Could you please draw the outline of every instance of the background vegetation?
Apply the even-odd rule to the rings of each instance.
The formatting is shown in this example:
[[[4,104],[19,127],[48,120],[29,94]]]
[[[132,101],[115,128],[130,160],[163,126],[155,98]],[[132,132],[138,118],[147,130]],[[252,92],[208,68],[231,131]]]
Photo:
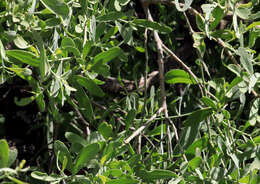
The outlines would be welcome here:
[[[259,106],[260,66],[260,7],[259,0],[244,1],[236,0],[182,0],[142,0],[138,1],[122,0],[25,0],[1,0],[0,5],[0,135],[0,183],[66,183],[77,184],[96,183],[111,184],[164,183],[176,184],[189,183],[246,183],[255,184],[260,183],[260,128]]]

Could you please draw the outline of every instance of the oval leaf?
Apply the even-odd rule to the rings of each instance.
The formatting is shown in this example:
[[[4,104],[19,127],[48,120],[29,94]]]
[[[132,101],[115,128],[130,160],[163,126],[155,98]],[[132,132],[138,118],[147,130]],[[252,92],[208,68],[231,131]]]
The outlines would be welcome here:
[[[78,83],[88,90],[89,93],[94,96],[103,97],[105,95],[101,88],[92,80],[91,79],[80,76],[77,76],[77,79],[76,79]]]
[[[66,19],[69,15],[69,8],[67,4],[62,0],[40,0],[44,6],[50,10],[52,12],[57,15],[63,17],[61,18]]]
[[[196,83],[195,79],[191,77],[188,73],[183,70],[179,69],[173,69],[175,70],[170,70],[170,71],[166,73],[165,78],[165,82],[171,84],[179,83],[192,84],[196,84]]]
[[[81,152],[77,158],[76,163],[73,169],[73,174],[76,174],[82,167],[86,166],[86,163],[87,165],[89,161],[95,158],[99,151],[99,145],[98,143],[94,143],[92,144],[91,144],[85,147],[81,150]]]
[[[122,54],[123,54],[123,50],[122,52],[121,48],[117,47],[114,47],[104,52],[102,52],[95,56],[94,59],[93,63],[96,64],[97,62],[102,60],[104,62],[102,62],[103,64],[108,62]]]
[[[106,140],[110,138],[110,136],[111,138],[113,133],[112,130],[113,130],[112,125],[111,125],[106,122],[104,122],[100,124],[98,128],[98,131]]]
[[[58,140],[56,142],[55,140],[54,147],[54,151],[57,157],[59,151],[59,158],[58,158],[61,163],[63,163],[64,159],[65,156],[67,159],[67,167],[71,172],[72,166],[72,161],[71,156],[68,149],[64,143]]]

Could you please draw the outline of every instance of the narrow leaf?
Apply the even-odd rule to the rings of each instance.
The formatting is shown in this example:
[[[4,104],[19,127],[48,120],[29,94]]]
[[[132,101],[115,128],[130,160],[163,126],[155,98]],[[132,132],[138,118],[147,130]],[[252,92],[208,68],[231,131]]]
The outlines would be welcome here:
[[[258,98],[254,100],[251,107],[249,117],[249,122],[251,126],[254,126],[256,123],[258,119],[258,118],[260,115],[258,114],[260,105],[260,98]]]
[[[108,12],[107,14],[100,16],[96,18],[98,21],[115,21],[123,17],[124,16],[126,15],[122,12]]]
[[[14,101],[16,105],[21,106],[25,106],[29,104],[33,101],[35,100],[35,96],[33,96],[29,97],[21,98],[19,101],[17,97],[14,97]]]
[[[77,78],[77,82],[87,90],[90,94],[94,96],[103,97],[105,95],[101,88],[92,80],[88,78],[80,76],[75,77]]]
[[[136,115],[136,111],[137,110],[133,109],[129,111],[126,118],[125,122],[126,128],[126,130],[128,130],[130,126],[133,122],[134,119]]]
[[[79,105],[79,109],[80,111],[86,119],[91,121],[93,118],[93,113],[94,115],[92,105],[89,99],[89,98],[85,92],[82,87],[79,86],[77,89],[77,93],[76,91],[75,95]]]
[[[7,50],[6,53],[8,57],[12,57],[26,64],[28,64],[34,67],[38,67],[40,63],[40,61],[38,57],[37,57],[31,52],[20,50]]]
[[[169,33],[173,30],[171,28],[167,26],[156,22],[152,22],[145,19],[136,19],[132,22],[138,26],[144,27],[145,28],[149,28],[156,31],[163,33]]]
[[[0,142],[0,168],[3,168],[8,166],[9,152],[9,147],[7,141],[5,139],[1,139]]]

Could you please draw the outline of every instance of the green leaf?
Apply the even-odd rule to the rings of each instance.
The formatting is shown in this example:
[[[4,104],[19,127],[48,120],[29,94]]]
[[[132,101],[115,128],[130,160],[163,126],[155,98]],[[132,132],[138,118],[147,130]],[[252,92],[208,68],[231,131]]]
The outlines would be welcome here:
[[[98,64],[98,61],[102,61],[103,65],[104,64],[121,55],[122,54],[124,54],[122,50],[120,50],[122,49],[118,47],[114,47],[106,51],[102,52],[95,56],[93,62],[94,64]]]
[[[203,96],[201,99],[203,103],[209,107],[211,107],[215,110],[219,109],[217,107],[216,101],[215,103],[212,99],[209,98],[209,97]]]
[[[73,53],[74,56],[76,57],[80,57],[81,53],[80,55],[80,51],[75,47],[67,46],[62,48],[68,52]]]
[[[186,71],[179,69],[174,69],[172,70],[171,70],[165,74],[165,82],[171,84],[179,83],[192,84],[196,84],[196,82]]]
[[[85,92],[82,87],[79,86],[77,89],[77,93],[76,91],[75,95],[78,102],[80,112],[83,114],[84,118],[85,118],[91,121],[92,119],[93,121],[93,113],[94,115],[92,105],[89,98]]]
[[[192,36],[194,41],[193,47],[197,49],[200,53],[201,55],[201,57],[203,57],[206,50],[206,46],[204,40],[204,35],[196,32],[194,32]]]
[[[83,137],[76,134],[72,132],[66,132],[65,135],[66,138],[70,143],[75,144],[75,143],[79,144],[83,146],[86,146],[87,144],[87,142]]]
[[[79,155],[76,160],[76,162],[73,168],[73,174],[76,174],[81,168],[86,166],[89,162],[90,160],[94,159],[97,155],[99,151],[99,145],[98,143],[95,143],[88,145],[82,149]]]
[[[260,26],[260,21],[255,22],[251,23],[248,27],[247,25],[246,31],[247,31],[258,26]]]
[[[100,16],[95,19],[98,21],[115,21],[123,17],[124,16],[126,15],[122,12],[116,12],[110,11],[112,12],[108,12],[107,14]]]
[[[254,100],[251,107],[249,117],[249,122],[251,126],[254,126],[259,118],[260,115],[258,114],[260,105],[260,98],[258,98]]]
[[[5,49],[1,40],[0,38],[0,63],[2,63],[2,60],[7,60],[8,58],[7,59]]]
[[[141,182],[137,180],[129,177],[126,178],[122,178],[110,180],[111,181],[106,182],[106,184],[136,184]]]
[[[29,97],[21,98],[19,101],[17,97],[14,97],[14,101],[16,105],[21,106],[25,106],[29,104],[35,100],[35,96],[33,96]]]
[[[249,75],[252,75],[254,73],[253,66],[252,61],[253,63],[253,56],[248,53],[245,48],[241,47],[240,46],[237,52],[237,53],[240,57],[240,61],[245,70],[247,71]]]
[[[26,49],[30,47],[30,45],[24,40],[22,36],[18,35],[17,36],[14,40],[14,44],[19,48],[22,49]]]
[[[157,31],[161,33],[168,33],[172,32],[172,29],[171,28],[167,26],[156,22],[152,22],[145,19],[135,19],[133,22],[135,25],[146,28],[149,28],[153,30]]]
[[[15,148],[10,148],[9,150],[8,165],[7,167],[11,167],[12,165],[15,161],[17,157],[18,153],[17,149]]]
[[[71,156],[68,149],[64,143],[58,140],[56,140],[54,144],[54,151],[56,156],[58,156],[59,153],[59,158],[58,158],[61,163],[63,163],[64,159],[65,156],[67,159],[67,167],[71,172],[72,170],[72,161]]]
[[[129,130],[130,125],[133,124],[134,119],[136,115],[136,110],[135,109],[131,109],[128,113],[125,120],[125,124],[126,128],[124,129]]]
[[[103,62],[98,62],[98,63],[93,65],[91,68],[91,70],[98,74],[105,76],[103,77],[108,77],[110,74],[110,66],[106,64],[101,63]]]
[[[8,57],[12,57],[26,64],[30,65],[34,67],[38,67],[40,64],[40,59],[37,57],[31,52],[20,50],[7,50],[6,53]]]
[[[40,0],[42,4],[52,12],[57,15],[62,17],[64,21],[67,17],[68,19],[69,13],[69,8],[67,4],[62,0]]]
[[[205,109],[201,109],[194,112],[184,121],[184,126],[191,126],[195,124],[198,124],[204,120],[211,114],[212,114],[213,110],[212,108],[203,108]]]
[[[166,132],[166,124],[162,124],[158,126],[152,130],[148,132],[147,131],[147,135],[153,136],[160,135],[161,135],[162,131],[163,128],[163,134],[167,133]]]
[[[200,31],[205,31],[205,21],[201,14],[196,14],[196,24]]]
[[[60,87],[61,89],[61,83],[59,79],[55,78],[56,79],[52,80],[50,88],[50,96],[54,97],[58,97],[57,96],[59,92]]]
[[[38,171],[33,171],[31,174],[32,177],[36,179],[48,182],[56,182],[61,180],[62,178],[62,176],[52,175],[49,176],[48,174]]]
[[[212,15],[214,19],[214,21],[210,23],[210,30],[211,30],[215,29],[220,22],[224,16],[224,11],[221,7],[217,6],[212,12]]]
[[[220,38],[227,41],[230,40],[235,39],[235,36],[234,31],[232,31],[228,29],[225,29],[221,30],[216,30],[213,32],[211,32],[211,36],[215,38]]]
[[[112,133],[113,135],[112,129],[113,131],[112,125],[111,125],[106,122],[104,122],[100,124],[98,128],[98,131],[106,140],[113,136]]]
[[[83,54],[82,58],[85,59],[87,55],[88,55],[90,50],[91,50],[91,48],[93,45],[93,41],[87,41],[83,48]]]
[[[61,46],[62,48],[69,47],[69,46],[72,47],[76,47],[75,42],[69,37],[65,37],[62,39]]]
[[[168,170],[156,169],[152,171],[145,172],[145,177],[144,175],[145,180],[149,181],[154,180],[165,179],[169,179],[177,177],[177,175],[173,172]]]
[[[185,0],[185,2],[182,8],[180,6],[179,0],[175,0],[175,5],[178,11],[183,11],[181,12],[188,10],[186,9],[190,8],[191,4],[192,4],[193,0]]]
[[[49,74],[50,70],[50,65],[49,67],[48,59],[46,55],[46,50],[45,50],[43,41],[39,33],[34,32],[33,35],[34,38],[37,42],[37,46],[39,47],[40,53],[40,63],[39,68],[40,66],[40,71],[42,79],[43,81],[45,77]]]
[[[251,14],[251,10],[250,9],[246,7],[241,7],[241,6],[235,9],[235,11],[236,15],[242,19],[249,19],[249,18]]]
[[[0,168],[8,167],[9,153],[9,147],[7,141],[5,139],[1,139],[0,142]]]
[[[102,42],[105,42],[109,40],[110,37],[111,39],[111,36],[115,35],[118,31],[118,26],[113,26],[115,27],[111,27],[107,32],[107,34],[106,32],[102,39]]]
[[[200,167],[201,161],[202,163],[202,158],[200,157],[197,157],[193,158],[193,159],[189,161],[188,165],[190,166],[192,170],[194,170],[199,167]]]
[[[199,149],[202,151],[203,149],[207,148],[209,141],[207,140],[209,140],[207,136],[205,136],[201,138],[192,143],[185,151],[185,155],[187,155],[187,157],[191,157],[191,158],[195,156],[196,154],[196,150]]]
[[[241,76],[242,68],[241,67],[234,64],[229,64],[227,67],[227,68],[238,76]]]
[[[15,65],[11,66],[13,67],[7,68],[10,70],[14,72],[19,76],[24,79],[27,77],[25,76],[29,76],[33,74],[32,73],[31,69],[27,68],[21,68]]]
[[[41,112],[44,112],[45,108],[45,105],[44,96],[41,92],[40,94],[36,96],[36,101],[39,108]]]
[[[210,24],[210,19],[212,15],[212,11],[216,8],[216,4],[203,4],[201,7],[203,11],[205,14],[205,29],[206,35],[210,38],[211,38],[209,32],[210,31],[209,27],[211,23]]]
[[[85,88],[86,88],[86,89],[91,95],[99,97],[103,97],[105,94],[99,86],[97,85],[96,84],[94,81],[86,77],[78,76],[76,76],[76,79],[79,84]]]

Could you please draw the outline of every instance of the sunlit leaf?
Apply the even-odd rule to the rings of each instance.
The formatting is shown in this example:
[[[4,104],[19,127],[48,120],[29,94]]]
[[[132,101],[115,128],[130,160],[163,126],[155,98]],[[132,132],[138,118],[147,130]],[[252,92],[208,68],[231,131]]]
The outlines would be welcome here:
[[[52,175],[49,176],[48,174],[38,171],[34,171],[31,173],[31,177],[33,177],[33,178],[47,182],[53,182],[57,181],[56,182],[61,180],[62,178],[62,176]]]
[[[3,168],[8,166],[9,154],[9,147],[7,141],[5,139],[1,139],[0,142],[0,168]]]
[[[17,47],[21,49],[25,49],[31,46],[24,40],[22,36],[18,35],[16,38],[15,40],[14,38],[14,42]]]
[[[179,2],[179,0],[175,0],[175,4],[178,11],[186,11],[189,7],[190,9],[191,3],[192,5],[193,0],[185,0],[184,2],[184,6],[183,4],[182,8]]]
[[[256,123],[258,119],[258,116],[260,116],[259,114],[260,100],[259,98],[258,98],[254,100],[251,106],[249,117],[249,122],[251,126],[254,126]]]
[[[26,64],[28,64],[32,66],[37,67],[40,65],[40,59],[37,57],[31,52],[26,51],[22,50],[7,50],[6,53],[8,57],[12,57]]]
[[[237,53],[240,57],[240,61],[245,70],[251,75],[254,73],[252,61],[253,57],[252,59],[252,55],[249,54],[245,49],[246,48],[241,47],[240,46],[237,52]]]
[[[60,16],[64,19],[66,19],[69,15],[69,8],[67,4],[62,0],[40,0],[46,8],[47,8],[52,12],[59,16]]]
[[[179,83],[192,84],[196,84],[196,82],[188,73],[183,70],[179,69],[175,69],[171,70],[165,74],[165,82],[171,84]]]

